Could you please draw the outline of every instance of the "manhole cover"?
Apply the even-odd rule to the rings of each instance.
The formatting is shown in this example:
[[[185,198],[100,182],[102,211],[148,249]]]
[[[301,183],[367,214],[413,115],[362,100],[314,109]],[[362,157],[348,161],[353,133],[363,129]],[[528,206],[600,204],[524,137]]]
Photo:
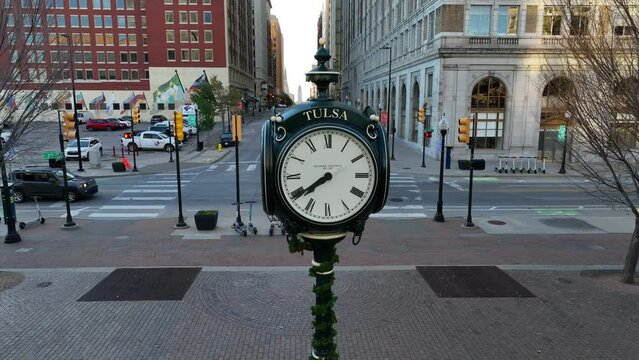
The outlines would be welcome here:
[[[412,168],[409,167],[405,167],[402,169],[408,170]]]
[[[401,198],[390,198],[390,201],[393,202],[401,202],[404,200]]]
[[[506,223],[506,222],[498,220],[491,220],[487,221],[489,224],[496,225],[505,225]]]
[[[44,288],[49,286],[52,285],[52,282],[41,282],[37,284],[36,287],[40,288]]]

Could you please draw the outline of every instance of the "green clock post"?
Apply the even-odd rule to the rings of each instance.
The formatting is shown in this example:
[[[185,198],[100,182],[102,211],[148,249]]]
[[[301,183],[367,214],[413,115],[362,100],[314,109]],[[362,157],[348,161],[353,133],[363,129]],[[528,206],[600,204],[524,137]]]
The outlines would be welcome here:
[[[317,279],[313,289],[316,299],[312,311],[314,318],[314,332],[310,359],[336,359],[338,355],[335,340],[336,332],[333,326],[337,319],[333,308],[336,298],[331,290],[335,278],[333,266],[338,260],[335,246],[351,232],[354,244],[358,243],[369,215],[382,209],[387,199],[389,176],[389,160],[386,138],[378,117],[373,112],[369,115],[343,103],[332,100],[329,95],[329,84],[338,80],[339,73],[328,68],[325,63],[332,58],[322,42],[315,56],[319,66],[306,73],[307,81],[312,81],[317,87],[319,97],[290,108],[281,114],[275,113],[262,129],[262,199],[265,212],[281,220],[286,231],[290,252],[314,251],[310,274]]]

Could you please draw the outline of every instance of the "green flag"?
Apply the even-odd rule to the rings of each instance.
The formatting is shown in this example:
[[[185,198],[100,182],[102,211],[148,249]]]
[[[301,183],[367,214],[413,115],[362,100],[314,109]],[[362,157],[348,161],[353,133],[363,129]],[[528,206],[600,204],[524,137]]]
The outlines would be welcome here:
[[[159,86],[158,89],[153,92],[154,104],[162,103],[175,103],[184,101],[185,94],[183,90],[179,79],[177,73],[169,80],[169,81]]]

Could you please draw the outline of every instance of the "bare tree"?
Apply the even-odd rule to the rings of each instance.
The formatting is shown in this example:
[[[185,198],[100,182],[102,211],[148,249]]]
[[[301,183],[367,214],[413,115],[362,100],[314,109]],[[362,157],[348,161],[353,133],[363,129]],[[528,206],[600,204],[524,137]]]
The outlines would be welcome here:
[[[554,91],[556,101],[566,111],[567,131],[571,136],[563,141],[569,141],[572,162],[566,165],[571,171],[580,174],[591,181],[590,193],[605,202],[624,205],[634,216],[635,226],[625,260],[621,281],[632,284],[639,256],[639,214],[638,208],[639,178],[639,34],[637,26],[639,19],[639,0],[603,0],[592,2],[569,0],[557,0],[562,18],[562,56],[547,59],[549,69],[544,75],[547,81],[560,78],[567,80],[555,83],[562,87],[559,91]]]
[[[30,1],[9,0],[1,2],[0,7],[0,41],[0,99],[0,129],[11,129],[11,135],[0,153],[2,156],[13,148],[23,134],[28,131],[32,122],[51,109],[52,103],[66,102],[66,99],[57,99],[62,88],[60,82],[72,76],[68,70],[71,48],[64,38],[58,34],[49,32],[49,28],[58,18],[54,15],[47,16],[48,9],[55,2],[42,0]]]

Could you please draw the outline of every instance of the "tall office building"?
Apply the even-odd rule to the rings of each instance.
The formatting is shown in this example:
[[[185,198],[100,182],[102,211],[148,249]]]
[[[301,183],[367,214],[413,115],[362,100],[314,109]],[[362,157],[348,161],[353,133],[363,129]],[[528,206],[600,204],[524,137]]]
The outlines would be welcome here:
[[[271,32],[272,72],[275,79],[275,94],[281,94],[285,93],[285,73],[283,57],[283,46],[284,48],[283,38],[278,20],[276,16],[272,15],[270,16]]]
[[[10,0],[2,2],[3,10],[9,12],[11,21],[6,28],[9,36],[19,41],[34,41],[34,51],[41,55],[39,64],[64,63],[70,55],[73,60],[76,89],[90,108],[98,110],[125,110],[132,95],[144,95],[143,107],[153,111],[171,111],[184,102],[184,96],[157,92],[164,85],[176,85],[176,73],[186,91],[206,71],[208,77],[216,76],[224,83],[253,96],[254,88],[254,20],[252,0],[160,0],[156,1],[134,0],[71,0],[33,1]],[[29,18],[21,15],[36,12],[47,15],[37,21],[33,39],[22,39],[24,31],[18,31]],[[60,89],[71,89],[68,77],[60,83]],[[46,6],[46,11],[34,10],[32,6]],[[68,47],[67,36],[73,40]]]
[[[552,97],[562,79],[545,80],[542,68],[549,63],[559,64],[563,56],[561,49],[562,34],[595,19],[597,10],[602,8],[596,1],[574,8],[570,19],[565,18],[560,8],[539,0],[519,0],[506,2],[489,0],[409,0],[330,0],[325,8],[339,11],[331,17],[329,44],[338,48],[331,51],[341,71],[339,98],[361,107],[369,105],[376,109],[390,110],[397,137],[411,144],[422,146],[424,129],[433,128],[438,137],[438,122],[446,117],[450,125],[446,144],[458,148],[454,154],[462,154],[466,146],[457,142],[457,118],[476,115],[478,122],[477,147],[483,157],[511,154],[540,155],[549,159],[561,157],[562,149],[557,134],[566,122],[563,110],[553,107]],[[433,157],[439,152],[438,141],[428,141],[426,147]],[[426,108],[426,124],[416,121],[419,107]],[[616,30],[610,36],[619,36]]]

